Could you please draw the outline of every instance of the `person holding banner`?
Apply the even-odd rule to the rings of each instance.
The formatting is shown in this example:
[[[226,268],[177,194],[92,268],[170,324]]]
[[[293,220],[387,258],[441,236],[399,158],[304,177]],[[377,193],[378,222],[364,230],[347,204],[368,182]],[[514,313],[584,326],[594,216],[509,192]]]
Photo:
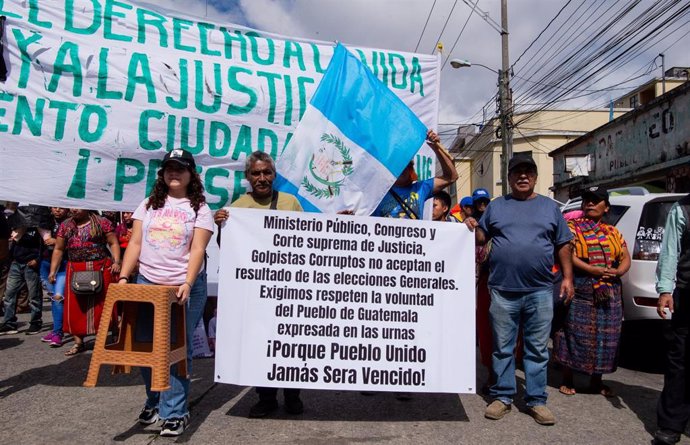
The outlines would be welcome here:
[[[490,395],[494,400],[486,409],[484,417],[495,420],[501,419],[510,411],[516,389],[514,352],[520,327],[523,333],[524,349],[523,359],[526,381],[525,399],[529,414],[541,425],[553,425],[556,421],[554,415],[546,406],[547,397],[546,388],[549,356],[548,345],[553,314],[553,275],[554,253],[557,253],[563,274],[560,296],[568,301],[574,296],[572,261],[572,235],[555,202],[534,192],[537,178],[537,166],[531,156],[516,154],[509,162],[509,180],[511,194],[492,200],[478,223],[472,216],[465,221],[468,228],[475,231],[477,244],[484,244],[491,239],[492,245],[489,255],[490,274],[488,284],[491,296],[490,315],[493,339],[492,366],[497,382],[490,387]]]
[[[49,281],[54,284],[57,282],[59,269],[66,249],[68,260],[65,281],[63,330],[73,335],[75,343],[64,355],[72,356],[85,351],[84,339],[86,335],[96,334],[98,328],[108,286],[114,277],[120,270],[121,261],[120,248],[114,233],[114,228],[111,222],[91,211],[82,209],[70,209],[71,217],[65,220],[58,229],[50,267]],[[103,285],[99,293],[82,296],[77,296],[69,283],[72,283],[72,276],[76,271],[101,271]],[[112,314],[106,314],[109,318]]]
[[[424,203],[433,193],[451,185],[459,178],[451,157],[441,143],[439,136],[432,130],[427,131],[427,143],[437,156],[441,166],[441,175],[427,180],[419,181],[414,169],[414,164],[412,160],[399,176],[393,185],[372,214],[372,216],[406,219],[423,219]]]
[[[206,274],[203,270],[206,248],[213,232],[213,221],[211,211],[206,203],[203,187],[193,156],[183,149],[174,149],[165,155],[150,196],[141,203],[133,214],[132,233],[128,243],[119,283],[127,283],[139,261],[139,269],[136,284],[179,286],[177,293],[178,303],[186,307],[187,370],[191,374],[193,346],[193,332],[203,313],[207,297]],[[178,375],[176,366],[172,366],[170,373],[170,390],[161,393],[151,391],[151,369],[143,367],[141,371],[146,387],[147,400],[138,418],[140,424],[149,425],[163,419],[160,436],[179,436],[186,430],[189,420],[188,398],[190,383],[189,375]],[[153,310],[151,305],[143,305],[138,314],[136,335],[139,340],[151,339],[153,334]]]
[[[247,156],[245,167],[245,175],[250,184],[252,191],[233,202],[231,207],[238,208],[246,208],[297,211],[302,211],[302,207],[296,198],[292,195],[274,190],[273,185],[276,175],[276,169],[274,161],[267,153],[256,151]],[[256,391],[260,400],[251,408],[249,414],[249,418],[263,418],[278,408],[277,396],[278,388],[257,387]],[[301,414],[303,410],[303,403],[300,398],[300,389],[284,388],[285,411],[290,414]],[[229,211],[222,209],[215,212],[214,221],[220,226],[229,218]],[[217,239],[220,245],[220,238]]]

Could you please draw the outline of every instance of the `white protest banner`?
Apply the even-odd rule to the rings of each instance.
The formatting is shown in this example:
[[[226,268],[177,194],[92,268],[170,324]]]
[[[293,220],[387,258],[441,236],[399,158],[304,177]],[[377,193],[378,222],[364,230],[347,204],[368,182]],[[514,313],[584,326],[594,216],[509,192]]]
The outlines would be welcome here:
[[[169,12],[142,2],[111,0],[68,0],[62,1],[0,0],[0,15],[5,16],[2,51],[8,70],[0,87],[0,198],[46,205],[132,211],[149,192],[164,153],[174,148],[185,148],[195,156],[211,208],[218,209],[246,192],[243,169],[245,156],[255,150],[266,151],[276,159],[292,135],[333,54],[333,43],[291,38]],[[436,56],[351,47],[354,53],[431,128],[436,128],[438,110],[439,60]],[[422,179],[433,176],[433,161],[429,156],[417,155],[417,169]]]
[[[473,393],[475,382],[475,320],[474,237],[463,224],[232,208],[222,236],[215,373],[217,382],[272,387],[390,391]]]

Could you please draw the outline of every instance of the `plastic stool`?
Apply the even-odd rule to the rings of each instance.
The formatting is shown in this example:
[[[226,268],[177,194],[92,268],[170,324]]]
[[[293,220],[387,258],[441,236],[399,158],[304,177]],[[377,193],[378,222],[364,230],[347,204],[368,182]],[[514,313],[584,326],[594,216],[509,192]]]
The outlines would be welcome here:
[[[177,363],[179,375],[187,376],[187,356],[185,306],[177,304],[177,286],[144,285],[132,284],[109,284],[102,314],[110,314],[118,302],[123,302],[123,310],[118,339],[115,343],[106,344],[110,319],[106,317],[101,318],[87,377],[83,385],[87,387],[96,387],[100,366],[106,364],[114,365],[113,374],[121,372],[129,373],[132,366],[150,367],[152,371],[151,390],[159,392],[169,390],[170,366]],[[137,311],[140,303],[151,303],[154,309],[153,334],[153,342],[139,342],[135,339]],[[172,310],[177,312],[176,323],[173,328],[176,332],[176,342],[171,344],[170,328]]]

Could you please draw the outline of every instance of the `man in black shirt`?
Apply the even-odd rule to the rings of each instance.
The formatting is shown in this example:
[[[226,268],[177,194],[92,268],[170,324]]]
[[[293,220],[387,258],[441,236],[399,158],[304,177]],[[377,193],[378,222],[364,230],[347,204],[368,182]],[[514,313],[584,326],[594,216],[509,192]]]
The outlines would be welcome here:
[[[11,251],[12,258],[4,296],[4,308],[5,312],[2,325],[0,327],[0,335],[16,334],[18,325],[16,316],[17,296],[21,287],[25,282],[28,287],[31,313],[30,325],[25,334],[30,335],[39,333],[42,326],[42,291],[40,280],[39,269],[42,245],[42,239],[36,227],[23,228],[18,226]]]

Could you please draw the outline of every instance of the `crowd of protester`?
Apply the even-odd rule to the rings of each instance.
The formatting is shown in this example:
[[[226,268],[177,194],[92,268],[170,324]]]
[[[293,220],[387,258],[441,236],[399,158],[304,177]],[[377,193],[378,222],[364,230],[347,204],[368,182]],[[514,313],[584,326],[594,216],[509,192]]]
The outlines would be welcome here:
[[[581,210],[564,216],[555,201],[534,192],[538,176],[537,166],[531,156],[516,154],[507,165],[510,194],[492,199],[488,191],[480,187],[454,205],[445,189],[458,179],[453,163],[434,131],[428,131],[427,142],[438,158],[441,174],[419,182],[412,162],[404,169],[372,216],[422,220],[426,199],[432,199],[432,221],[462,223],[475,234],[477,337],[481,362],[488,370],[488,379],[482,390],[492,399],[484,411],[487,419],[499,420],[509,413],[517,393],[515,370],[520,361],[525,373],[524,399],[530,414],[539,425],[555,425],[556,417],[547,406],[547,372],[551,360],[562,370],[560,392],[568,397],[576,395],[573,372],[590,375],[589,392],[611,397],[614,391],[603,382],[603,375],[616,371],[622,320],[621,278],[630,268],[630,255],[620,231],[604,221],[610,207],[608,191],[598,186],[583,191]],[[102,314],[104,297],[111,282],[178,286],[177,298],[187,309],[186,326],[189,370],[192,356],[192,335],[206,304],[205,251],[216,225],[223,226],[234,208],[303,211],[298,201],[291,195],[274,190],[275,164],[269,155],[257,151],[246,158],[245,173],[252,190],[225,209],[210,213],[192,154],[178,148],[165,155],[151,194],[131,213],[98,212],[82,209],[46,208],[9,203],[0,209],[0,289],[3,297],[1,335],[19,333],[17,312],[30,311],[26,335],[43,333],[43,294],[50,300],[53,324],[41,339],[52,347],[62,346],[68,333],[75,343],[64,354],[75,355],[85,351],[84,337],[96,334],[101,316],[117,318],[117,314]],[[670,211],[657,274],[660,316],[665,319],[667,308],[674,312],[668,370],[659,404],[656,443],[677,443],[690,417],[685,359],[690,309],[682,295],[690,285],[689,198],[684,198]],[[147,395],[138,421],[148,426],[162,419],[161,436],[179,436],[189,423],[189,376],[178,375],[174,366],[170,376],[171,389],[161,393],[151,391],[151,371],[141,368]],[[258,400],[249,411],[249,417],[264,417],[279,408],[277,388],[256,388]],[[102,274],[102,288],[85,296],[74,290],[74,275],[85,270]],[[304,411],[299,388],[284,388],[284,410],[296,416]],[[153,319],[151,311],[139,311],[136,334],[142,342],[151,337]],[[565,322],[553,327],[554,306],[566,306]],[[215,348],[215,315],[208,341]],[[410,400],[410,393],[395,393],[399,400]],[[175,237],[160,237],[161,231],[174,232]],[[550,356],[549,341],[553,338],[553,350]]]

